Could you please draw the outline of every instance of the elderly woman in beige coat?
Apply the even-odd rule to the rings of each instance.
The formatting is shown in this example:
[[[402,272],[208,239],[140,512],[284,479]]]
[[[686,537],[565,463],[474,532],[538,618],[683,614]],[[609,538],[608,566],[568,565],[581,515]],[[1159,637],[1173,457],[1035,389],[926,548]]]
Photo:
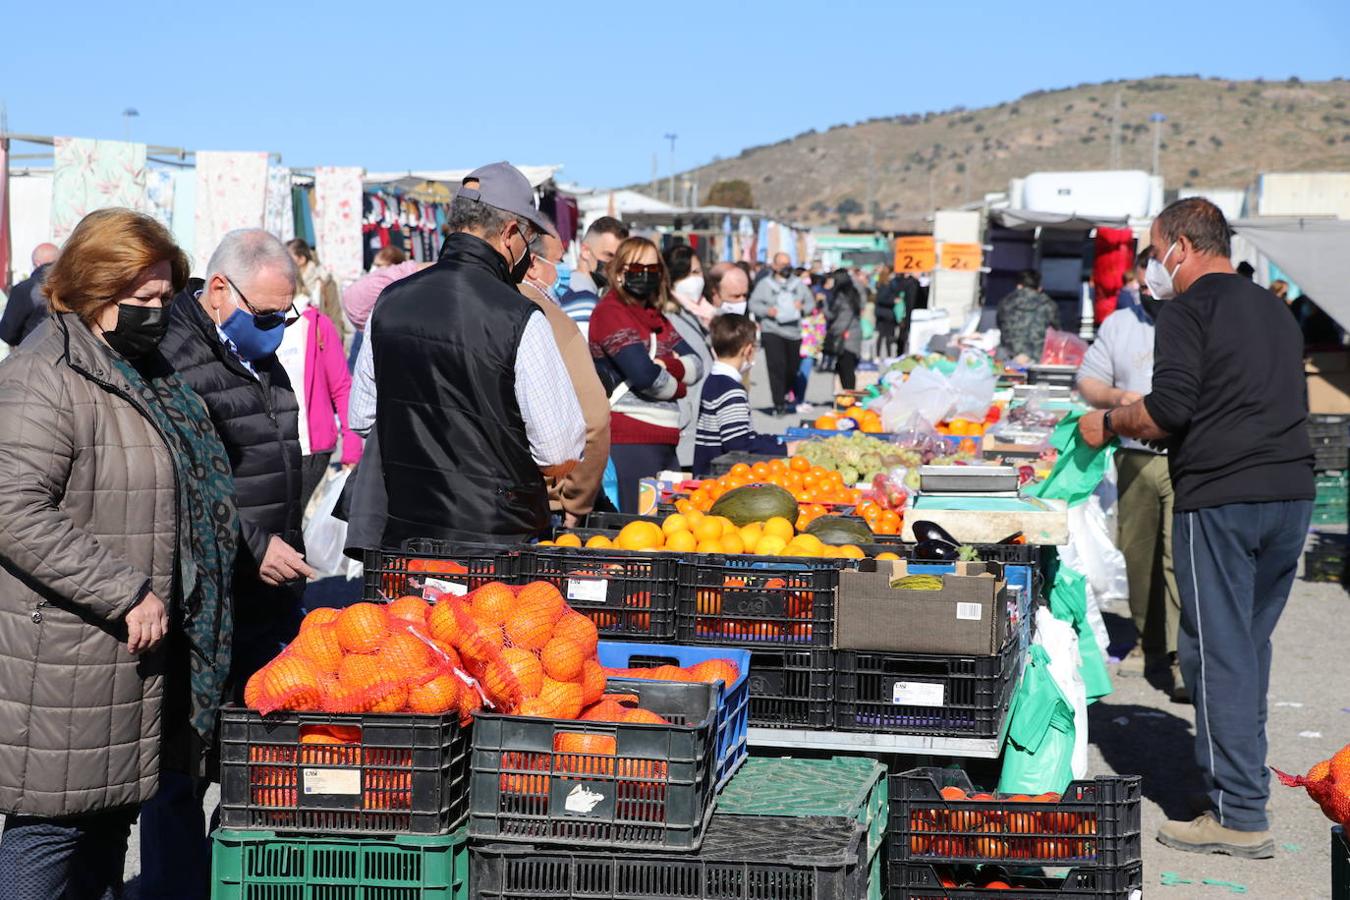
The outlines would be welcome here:
[[[167,231],[151,218],[125,209],[93,212],[77,226],[45,281],[53,316],[0,366],[0,811],[7,816],[0,842],[0,897],[100,898],[119,895],[128,834],[141,804],[156,794],[162,766],[200,773],[201,748],[209,744],[228,666],[230,628],[229,579],[236,527],[229,463],[199,397],[183,386],[155,349],[168,324],[167,305],[188,279],[188,262]]]

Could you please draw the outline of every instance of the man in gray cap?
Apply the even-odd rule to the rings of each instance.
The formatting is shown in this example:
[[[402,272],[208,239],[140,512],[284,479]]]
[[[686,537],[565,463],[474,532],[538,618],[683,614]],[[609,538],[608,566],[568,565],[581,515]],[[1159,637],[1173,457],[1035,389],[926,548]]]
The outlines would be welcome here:
[[[504,162],[481,167],[465,178],[451,206],[448,235],[438,263],[385,289],[369,324],[377,395],[374,434],[388,503],[381,545],[394,550],[413,537],[514,543],[543,532],[551,522],[545,476],[562,477],[581,459],[585,441],[585,421],[548,321],[516,288],[531,266],[530,241],[541,232],[557,235],[551,223],[537,210],[531,185],[519,170]]]

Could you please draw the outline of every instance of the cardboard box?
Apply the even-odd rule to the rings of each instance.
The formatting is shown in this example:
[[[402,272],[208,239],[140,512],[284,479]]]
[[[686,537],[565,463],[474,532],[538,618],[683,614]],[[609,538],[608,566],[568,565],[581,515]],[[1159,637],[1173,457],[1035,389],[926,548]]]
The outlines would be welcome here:
[[[1009,632],[1008,594],[1001,564],[992,562],[957,562],[953,573],[942,575],[944,586],[939,592],[891,589],[890,580],[909,574],[907,561],[862,560],[858,570],[843,570],[839,577],[834,645],[836,649],[904,653],[924,653],[981,656],[996,655],[1002,648]]]

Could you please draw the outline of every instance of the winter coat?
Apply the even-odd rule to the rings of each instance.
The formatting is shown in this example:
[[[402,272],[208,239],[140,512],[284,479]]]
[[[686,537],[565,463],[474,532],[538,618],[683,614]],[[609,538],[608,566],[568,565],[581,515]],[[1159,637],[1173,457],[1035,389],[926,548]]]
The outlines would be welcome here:
[[[856,291],[848,292],[836,291],[830,298],[827,312],[828,318],[827,333],[835,353],[850,352],[856,355],[861,355],[862,340],[861,297]]]
[[[304,378],[305,402],[310,453],[332,452],[337,447],[340,425],[341,431],[341,465],[354,465],[361,459],[362,439],[350,430],[348,423],[348,403],[351,385],[341,338],[331,319],[311,307],[301,315],[310,327],[305,349]]]
[[[0,811],[9,814],[61,817],[138,804],[151,798],[159,784],[164,648],[135,657],[126,650],[125,614],[151,589],[168,604],[172,597],[179,521],[175,469],[169,446],[128,382],[113,366],[111,352],[72,314],[56,314],[0,366],[0,736]]]
[[[232,669],[235,692],[252,671],[270,659],[296,633],[301,615],[300,598],[303,583],[271,587],[259,580],[259,569],[273,535],[302,552],[301,460],[297,399],[285,370],[274,355],[252,363],[253,373],[220,340],[216,325],[196,298],[202,283],[194,278],[173,303],[169,329],[159,349],[182,379],[202,397],[232,464],[241,535],[234,578],[235,602],[234,663]]]

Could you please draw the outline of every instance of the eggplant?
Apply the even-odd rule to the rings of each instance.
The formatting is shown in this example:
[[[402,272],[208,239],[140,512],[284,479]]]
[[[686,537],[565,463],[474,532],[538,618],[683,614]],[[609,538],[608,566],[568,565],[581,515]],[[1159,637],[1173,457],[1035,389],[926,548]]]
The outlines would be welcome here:
[[[938,539],[921,540],[916,544],[912,554],[912,559],[917,562],[921,561],[928,562],[936,561],[945,562],[958,560],[960,552],[958,546],[950,542]]]
[[[928,520],[921,520],[913,523],[912,529],[917,541],[925,541],[934,540],[946,542],[955,546],[960,544],[952,535],[939,525]]]

